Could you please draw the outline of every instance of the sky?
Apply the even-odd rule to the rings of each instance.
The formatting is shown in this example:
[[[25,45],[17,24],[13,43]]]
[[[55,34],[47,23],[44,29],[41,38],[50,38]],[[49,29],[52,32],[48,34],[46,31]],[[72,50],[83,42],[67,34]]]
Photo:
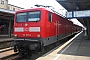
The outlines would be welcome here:
[[[48,6],[52,6],[58,11],[62,14],[65,15],[66,11],[62,6],[59,6],[61,5],[57,2],[55,1],[57,0],[9,0],[8,3],[13,5],[18,6],[23,8],[28,9],[32,7],[36,4],[38,4]],[[64,11],[63,13],[61,12]]]
[[[55,1],[57,0],[8,0],[8,4],[14,5],[22,8],[28,9],[32,7],[34,7],[35,4],[45,5],[46,6],[50,6],[54,7],[56,11],[57,11],[65,16],[66,14],[66,12],[67,10],[61,6],[58,2]],[[74,24],[78,24],[78,25],[82,26],[82,25],[78,20],[74,19],[70,20],[73,21]]]

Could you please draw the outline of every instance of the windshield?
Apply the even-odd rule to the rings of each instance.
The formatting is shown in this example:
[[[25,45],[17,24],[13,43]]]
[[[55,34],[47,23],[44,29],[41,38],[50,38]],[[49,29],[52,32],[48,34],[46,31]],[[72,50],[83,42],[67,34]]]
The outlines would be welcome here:
[[[28,15],[28,21],[39,21],[40,19],[40,11],[35,11],[33,12],[29,12]]]
[[[16,22],[26,22],[26,13],[18,13],[16,16]]]
[[[26,21],[30,22],[39,21],[40,19],[40,11],[33,11],[29,12],[19,13],[16,14],[16,22],[28,22]],[[27,16],[28,16],[28,17],[27,18]]]

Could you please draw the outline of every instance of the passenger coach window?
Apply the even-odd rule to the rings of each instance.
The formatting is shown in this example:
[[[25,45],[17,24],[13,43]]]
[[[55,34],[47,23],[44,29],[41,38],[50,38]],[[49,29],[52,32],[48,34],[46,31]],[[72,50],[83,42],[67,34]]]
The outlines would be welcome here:
[[[17,13],[16,16],[16,22],[26,22],[26,13]]]
[[[49,12],[49,16],[47,17],[49,17],[49,21],[52,22],[52,14],[53,13]]]
[[[40,19],[40,11],[35,11],[33,12],[29,12],[28,15],[28,21],[39,21]]]

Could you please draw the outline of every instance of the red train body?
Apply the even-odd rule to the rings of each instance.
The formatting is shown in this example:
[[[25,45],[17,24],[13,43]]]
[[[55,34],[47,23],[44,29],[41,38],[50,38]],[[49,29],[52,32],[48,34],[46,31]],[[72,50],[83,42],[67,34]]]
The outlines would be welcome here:
[[[41,51],[42,49],[42,47],[47,46],[61,40],[62,39],[71,35],[77,32],[77,31],[81,31],[80,30],[78,25],[78,30],[76,25],[75,25],[70,21],[63,17],[59,14],[55,12],[48,10],[45,8],[34,8],[30,9],[22,10],[16,12],[15,14],[14,23],[14,37],[15,35],[14,44],[14,51],[20,50],[18,51],[21,52],[24,50],[27,50],[28,48],[29,51],[34,50]],[[22,48],[23,47],[25,48]]]

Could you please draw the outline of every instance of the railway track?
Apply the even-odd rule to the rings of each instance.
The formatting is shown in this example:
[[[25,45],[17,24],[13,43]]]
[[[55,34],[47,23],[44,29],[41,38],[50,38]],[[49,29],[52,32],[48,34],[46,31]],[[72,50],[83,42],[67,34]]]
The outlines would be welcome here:
[[[19,60],[18,54],[19,53],[15,54],[5,57],[1,58],[0,60]]]
[[[0,42],[0,50],[6,48],[13,47],[13,40],[9,40],[11,41],[4,41]]]

